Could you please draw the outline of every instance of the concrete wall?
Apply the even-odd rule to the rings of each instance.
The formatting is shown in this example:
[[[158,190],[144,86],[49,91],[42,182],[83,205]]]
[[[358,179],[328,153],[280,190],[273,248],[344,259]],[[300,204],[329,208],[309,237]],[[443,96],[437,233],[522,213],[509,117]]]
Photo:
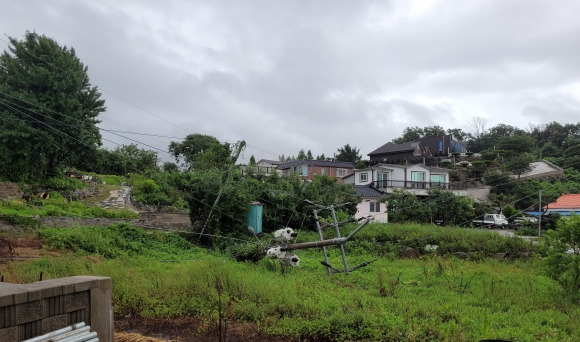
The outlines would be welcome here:
[[[0,341],[20,341],[44,334],[82,321],[91,326],[91,330],[97,332],[99,341],[106,342],[113,342],[113,312],[111,300],[112,292],[112,279],[107,277],[81,276],[76,276],[36,282],[29,284],[20,284],[0,283]]]

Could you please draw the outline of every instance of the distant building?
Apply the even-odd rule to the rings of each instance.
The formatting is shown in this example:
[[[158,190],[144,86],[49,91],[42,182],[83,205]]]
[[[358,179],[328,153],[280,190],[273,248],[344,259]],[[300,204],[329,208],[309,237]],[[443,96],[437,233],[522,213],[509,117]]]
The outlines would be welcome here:
[[[405,163],[410,164],[416,164],[423,163],[427,158],[431,158],[433,155],[430,149],[420,142],[415,142],[400,144],[396,144],[392,142],[389,142],[373,151],[368,154],[371,164],[383,163],[396,164],[401,164]]]
[[[467,144],[461,141],[460,141],[451,134],[446,135],[433,137],[425,137],[418,140],[427,148],[429,148],[434,156],[448,156],[453,153],[459,153],[463,154],[467,152]]]
[[[317,175],[325,175],[339,179],[353,172],[355,168],[354,163],[337,161],[299,159],[301,160],[296,160],[282,163],[277,166],[278,171],[287,176],[293,173],[297,173],[304,180],[311,180]]]

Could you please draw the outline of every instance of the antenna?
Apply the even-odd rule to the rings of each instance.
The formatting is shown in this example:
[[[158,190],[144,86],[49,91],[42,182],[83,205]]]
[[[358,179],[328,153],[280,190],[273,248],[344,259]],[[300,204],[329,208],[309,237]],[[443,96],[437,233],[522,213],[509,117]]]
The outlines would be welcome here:
[[[314,215],[320,240],[316,241],[299,243],[290,243],[293,238],[297,236],[293,229],[288,227],[278,230],[274,233],[276,246],[269,248],[266,252],[267,256],[272,259],[277,258],[294,267],[298,266],[300,262],[300,258],[291,252],[295,250],[313,248],[323,248],[324,260],[320,263],[326,267],[328,275],[343,272],[347,275],[353,271],[370,264],[379,259],[364,262],[352,268],[349,268],[344,247],[344,245],[368,223],[370,222],[369,218],[363,218],[360,225],[346,237],[341,237],[339,226],[341,224],[356,221],[351,219],[343,222],[338,222],[336,218],[335,209],[352,203],[339,204],[335,206],[331,205],[327,207],[305,200],[305,202],[313,205],[318,209],[314,209]],[[344,271],[333,267],[329,262],[326,250],[326,246],[331,246],[333,245],[339,247],[343,261]],[[318,217],[318,213],[325,210],[330,210],[333,222],[321,225]],[[322,231],[323,228],[331,225],[335,227],[336,237],[332,239],[323,240]]]

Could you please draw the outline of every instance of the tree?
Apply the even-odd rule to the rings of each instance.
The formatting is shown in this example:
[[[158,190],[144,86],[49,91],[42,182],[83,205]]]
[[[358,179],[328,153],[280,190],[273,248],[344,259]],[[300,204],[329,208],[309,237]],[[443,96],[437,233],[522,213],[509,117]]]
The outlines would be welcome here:
[[[444,136],[446,133],[443,127],[439,126],[435,125],[437,126],[428,126],[423,129],[423,137],[433,137]]]
[[[338,149],[338,155],[336,156],[336,160],[340,161],[356,163],[362,158],[360,154],[360,149],[355,148],[357,147],[352,147],[348,144],[347,144],[343,147]]]
[[[311,150],[308,150],[307,152],[306,159],[311,160],[313,160],[313,156]]]
[[[0,173],[9,180],[44,179],[62,172],[65,166],[90,165],[85,156],[93,155],[101,143],[97,117],[100,113],[105,111],[104,102],[96,88],[90,84],[86,66],[79,60],[73,48],[62,47],[53,39],[27,31],[23,40],[9,38],[10,44],[9,49],[0,56],[0,146]]]
[[[175,142],[171,142],[169,146],[169,151],[175,158],[178,164],[183,159],[182,165],[189,170],[218,168],[230,162],[231,150],[230,144],[226,143],[222,144],[214,137],[201,134],[189,134],[181,143]]]
[[[447,129],[447,134],[451,134],[452,135],[460,141],[466,141],[472,138],[471,134],[465,132],[461,129],[456,128],[454,129]]]
[[[567,219],[561,219],[557,221],[557,230],[548,231],[545,235],[545,239],[547,247],[548,255],[545,261],[548,276],[555,280],[560,284],[567,294],[572,295],[577,301],[580,293],[580,216],[574,215]]]
[[[307,156],[304,150],[305,149],[301,149],[298,154],[297,156],[297,160],[307,159]]]
[[[393,140],[394,143],[399,144],[410,142],[414,142],[417,141],[424,136],[424,134],[423,129],[420,128],[416,126],[414,127],[409,127],[405,128],[405,129],[402,136]]]
[[[513,155],[525,153],[529,153],[533,151],[535,145],[535,141],[531,136],[527,135],[513,135],[511,136],[502,136],[497,139],[497,148],[504,151],[508,152],[509,155]]]
[[[480,139],[482,134],[484,134],[486,129],[487,123],[487,119],[477,116],[471,118],[468,123],[474,128],[474,139],[478,140]]]
[[[528,153],[524,153],[520,154],[511,156],[505,164],[506,171],[511,172],[519,177],[521,174],[532,170],[530,163],[534,162],[534,157]]]
[[[437,220],[441,221],[445,225],[469,225],[475,213],[473,202],[470,198],[456,195],[451,191],[438,189],[430,189],[429,192],[428,205],[431,218],[431,221]]]

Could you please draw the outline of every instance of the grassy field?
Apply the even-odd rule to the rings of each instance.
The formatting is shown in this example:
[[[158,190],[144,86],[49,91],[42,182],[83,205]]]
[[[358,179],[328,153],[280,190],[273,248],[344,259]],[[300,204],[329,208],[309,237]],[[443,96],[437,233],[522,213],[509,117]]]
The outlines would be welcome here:
[[[342,274],[327,275],[320,263],[323,254],[318,249],[297,251],[302,263],[296,268],[284,267],[276,260],[263,259],[257,262],[236,262],[231,254],[206,250],[189,244],[179,236],[162,233],[148,233],[125,224],[108,228],[42,229],[37,232],[50,247],[68,251],[60,257],[4,265],[1,270],[6,282],[25,283],[38,280],[38,275],[42,270],[45,279],[84,274],[112,276],[115,315],[130,315],[153,318],[200,317],[210,329],[226,320],[251,323],[271,335],[305,340],[366,341],[474,341],[485,339],[501,339],[517,341],[580,341],[580,307],[568,299],[557,284],[543,274],[541,251],[516,238],[505,238],[487,231],[474,231],[430,226],[373,224],[346,248],[350,266],[378,258],[375,262],[348,275]],[[400,259],[397,253],[410,246],[420,252],[420,258]],[[342,262],[338,249],[329,248],[330,263],[338,267]],[[422,246],[440,241],[439,253],[423,254]],[[501,261],[488,256],[508,249],[514,255]],[[314,233],[300,233],[299,241],[315,240]],[[462,260],[452,256],[458,250],[469,255],[468,259]]]

